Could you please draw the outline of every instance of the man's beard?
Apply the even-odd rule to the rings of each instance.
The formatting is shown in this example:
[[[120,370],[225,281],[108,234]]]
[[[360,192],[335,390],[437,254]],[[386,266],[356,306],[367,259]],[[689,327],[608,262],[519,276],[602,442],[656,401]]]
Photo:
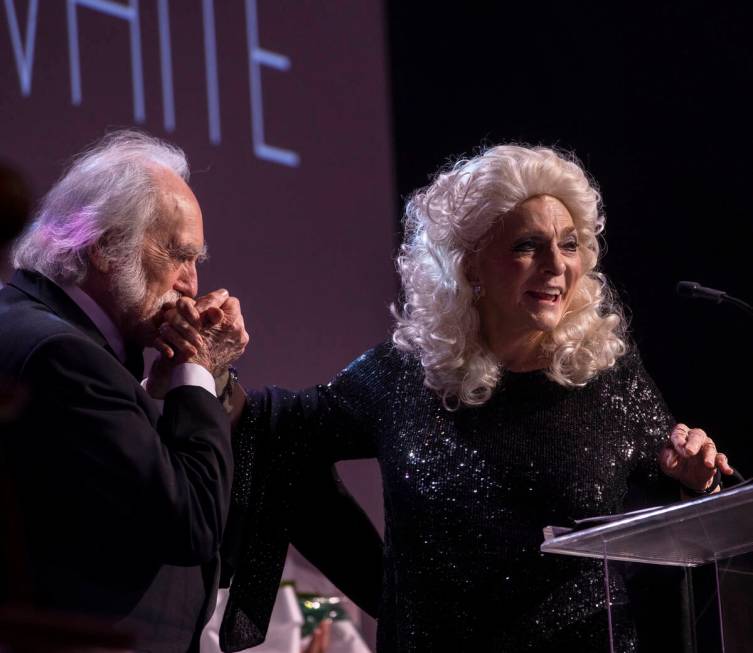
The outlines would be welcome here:
[[[121,307],[123,317],[121,327],[124,338],[127,342],[145,347],[151,346],[158,334],[159,323],[156,319],[165,303],[175,303],[182,296],[176,291],[172,289],[146,306],[147,287],[146,274],[140,256],[134,256],[116,269],[111,277],[110,290],[116,303]]]

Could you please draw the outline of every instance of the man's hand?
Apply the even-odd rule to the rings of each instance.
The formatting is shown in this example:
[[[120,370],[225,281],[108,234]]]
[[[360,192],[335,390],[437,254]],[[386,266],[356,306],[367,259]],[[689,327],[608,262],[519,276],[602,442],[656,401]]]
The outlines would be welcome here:
[[[175,364],[188,362],[200,364],[210,371],[214,376],[218,376],[234,361],[242,355],[250,339],[245,327],[238,299],[230,296],[226,290],[219,289],[195,301],[187,297],[183,297],[174,305],[164,305],[162,312],[162,323],[159,328],[159,335],[154,344],[163,357]]]

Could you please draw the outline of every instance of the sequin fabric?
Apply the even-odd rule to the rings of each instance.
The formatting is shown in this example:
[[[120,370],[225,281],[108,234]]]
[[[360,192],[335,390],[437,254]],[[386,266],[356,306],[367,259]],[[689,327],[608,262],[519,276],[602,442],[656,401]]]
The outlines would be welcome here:
[[[602,563],[597,561],[541,554],[544,525],[568,525],[573,519],[622,511],[630,488],[638,488],[644,501],[665,499],[666,484],[658,470],[655,457],[674,421],[634,351],[581,388],[567,389],[551,381],[541,372],[505,373],[491,399],[481,407],[446,411],[438,397],[423,385],[423,372],[416,358],[385,343],[358,358],[329,384],[296,394],[274,389],[252,394],[239,443],[251,451],[255,439],[273,443],[275,465],[291,470],[291,461],[377,457],[383,474],[385,517],[384,579],[378,638],[379,652],[563,650],[608,651]],[[232,587],[240,607],[259,591],[253,576],[264,573],[256,539],[247,536],[239,551],[243,564]],[[611,589],[619,651],[635,651],[636,642],[620,577],[614,574]],[[236,456],[237,504],[255,511],[254,483],[244,471],[244,455]],[[257,535],[265,528],[263,518],[255,527]]]

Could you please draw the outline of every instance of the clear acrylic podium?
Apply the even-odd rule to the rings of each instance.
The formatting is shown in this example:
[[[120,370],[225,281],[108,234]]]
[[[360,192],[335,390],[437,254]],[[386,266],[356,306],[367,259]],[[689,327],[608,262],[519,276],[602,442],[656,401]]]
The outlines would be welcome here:
[[[555,536],[541,544],[541,552],[602,559],[604,566],[604,584],[609,624],[610,642],[605,651],[619,653],[615,629],[619,627],[613,620],[609,575],[618,561],[690,568],[709,565],[714,575],[706,596],[698,601],[706,610],[715,612],[714,643],[699,645],[694,632],[688,634],[689,650],[704,653],[708,651],[727,653],[753,651],[753,556],[749,555],[753,550],[753,485],[746,484],[710,496],[636,513],[629,513],[602,524],[561,534],[564,529],[553,528]],[[697,615],[692,614],[687,628],[695,630]]]

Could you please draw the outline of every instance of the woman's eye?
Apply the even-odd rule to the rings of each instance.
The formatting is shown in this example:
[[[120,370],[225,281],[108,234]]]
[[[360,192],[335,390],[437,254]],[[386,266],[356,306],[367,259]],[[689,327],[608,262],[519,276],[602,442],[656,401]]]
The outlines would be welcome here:
[[[575,252],[578,248],[578,241],[574,239],[570,240],[566,240],[561,246],[565,251]]]

